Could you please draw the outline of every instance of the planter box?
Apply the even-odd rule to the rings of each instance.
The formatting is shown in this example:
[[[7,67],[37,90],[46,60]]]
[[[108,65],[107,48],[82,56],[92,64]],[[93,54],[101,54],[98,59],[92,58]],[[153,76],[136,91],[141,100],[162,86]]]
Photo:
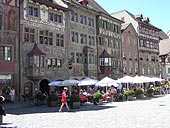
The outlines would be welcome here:
[[[133,99],[133,95],[131,96],[127,96],[127,100],[130,101],[134,100]]]
[[[103,103],[103,99],[99,99],[99,103],[97,104],[102,105]]]
[[[48,107],[56,107],[57,105],[57,101],[48,101]]]
[[[70,102],[70,108],[73,109],[79,109],[80,107],[80,102]]]
[[[147,93],[147,96],[150,97],[154,97],[154,92],[152,93]]]
[[[144,98],[144,94],[137,94],[136,97],[138,99],[143,99]]]

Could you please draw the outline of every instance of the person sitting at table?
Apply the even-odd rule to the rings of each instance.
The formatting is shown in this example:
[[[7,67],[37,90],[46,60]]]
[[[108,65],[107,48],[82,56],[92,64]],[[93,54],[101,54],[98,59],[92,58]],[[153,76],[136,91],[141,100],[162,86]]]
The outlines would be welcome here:
[[[86,97],[83,93],[83,91],[84,90],[80,89],[80,93],[79,94],[81,103],[82,102],[86,102],[87,100],[87,95]]]
[[[83,95],[87,96],[87,92],[84,88],[83,93]]]

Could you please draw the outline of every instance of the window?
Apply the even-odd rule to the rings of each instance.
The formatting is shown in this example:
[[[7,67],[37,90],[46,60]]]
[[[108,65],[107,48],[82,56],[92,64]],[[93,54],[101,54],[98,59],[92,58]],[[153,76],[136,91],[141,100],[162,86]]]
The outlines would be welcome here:
[[[29,56],[28,61],[29,59],[28,64],[28,66],[31,67],[33,67],[33,56]]]
[[[89,17],[88,20],[88,25],[92,27],[94,27],[94,19]]]
[[[39,10],[38,7],[30,5],[29,5],[27,9],[28,9],[27,12],[27,14],[31,16],[38,17],[39,15],[38,16],[39,11],[38,13]]]
[[[86,25],[87,23],[87,21],[86,18],[87,20],[86,16],[82,15],[80,15],[80,23]]]
[[[168,68],[168,74],[170,74],[170,68]]]
[[[82,44],[87,44],[87,35],[81,34],[80,35],[80,40]]]
[[[107,22],[102,20],[102,28],[107,29]]]
[[[71,34],[71,41],[74,42],[78,43],[78,32],[76,32],[72,31]]]
[[[125,45],[126,41],[125,36],[122,35],[122,43],[124,43]]]
[[[89,36],[89,45],[95,46],[94,37],[93,36]]]
[[[129,53],[129,60],[132,60],[132,53]]]
[[[49,20],[55,22],[62,23],[62,15],[61,14],[57,14],[52,12],[49,12]]]
[[[142,40],[140,40],[140,46],[143,47],[144,45],[144,41]]]
[[[115,41],[115,48],[118,49],[120,48],[119,43],[118,41]]]
[[[128,37],[128,44],[131,45],[131,39],[132,38]]]
[[[35,43],[35,30],[30,28],[24,28],[24,41],[26,42]]]
[[[137,39],[134,39],[134,46],[137,46]]]
[[[73,52],[71,53],[72,63],[75,63],[75,53]]]
[[[82,62],[83,59],[82,57],[82,53],[76,53],[76,63],[82,63],[83,61]]]
[[[116,25],[114,24],[113,28],[114,30],[113,31],[117,33],[118,33],[118,25]]]
[[[56,46],[60,46],[63,47],[64,45],[64,35],[60,34],[56,34]]]
[[[10,47],[0,46],[0,60],[8,61],[12,61],[12,47]]]
[[[48,58],[47,62],[48,68],[50,68],[57,69],[62,67],[62,60],[57,58],[52,58],[54,59]]]
[[[71,11],[70,14],[70,20],[73,21],[78,22],[78,14],[73,11]]]
[[[101,37],[98,38],[99,45],[103,45],[103,38]]]
[[[39,33],[40,37],[39,35],[39,40],[40,44],[54,45],[53,44],[53,33],[48,31],[49,30],[44,30],[46,31],[40,31]]]
[[[126,57],[126,53],[124,52],[123,52],[123,57],[127,58]]]
[[[34,66],[36,67],[40,67],[40,56],[34,56]]]
[[[94,64],[95,62],[95,55],[93,54],[89,54],[89,62],[90,64]]]
[[[2,15],[0,13],[0,29],[2,29]]]
[[[100,58],[100,66],[104,66],[104,58]]]
[[[133,68],[131,66],[129,69],[129,73],[132,74],[133,72]]]

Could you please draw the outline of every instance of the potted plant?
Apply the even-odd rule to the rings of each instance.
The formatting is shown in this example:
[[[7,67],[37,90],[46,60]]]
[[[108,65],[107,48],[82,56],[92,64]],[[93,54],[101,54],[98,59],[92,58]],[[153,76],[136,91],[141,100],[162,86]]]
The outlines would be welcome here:
[[[80,96],[77,94],[73,93],[70,98],[70,108],[75,109],[81,108],[80,107]]]
[[[147,89],[147,96],[149,97],[153,97],[154,95],[154,90],[152,88],[148,88],[150,89]]]
[[[57,101],[58,99],[55,93],[53,91],[48,97],[48,106],[51,107],[56,107],[57,105]]]
[[[35,97],[36,99],[36,105],[43,105],[44,103],[45,98],[41,91],[38,91]]]
[[[154,94],[155,95],[160,95],[161,93],[161,87],[155,87]]]
[[[102,94],[99,92],[95,92],[93,95],[94,106],[95,105],[102,104],[103,102]]]
[[[135,90],[136,98],[139,99],[143,99],[144,97],[144,90],[142,88],[138,88]]]
[[[125,90],[124,93],[126,97],[127,100],[129,101],[133,100],[133,95],[136,93],[132,90]]]

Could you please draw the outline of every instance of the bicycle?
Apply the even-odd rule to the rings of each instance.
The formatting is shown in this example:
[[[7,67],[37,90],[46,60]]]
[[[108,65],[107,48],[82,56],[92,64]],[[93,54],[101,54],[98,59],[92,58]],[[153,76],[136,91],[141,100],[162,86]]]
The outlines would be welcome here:
[[[22,95],[22,98],[21,103],[23,107],[30,106],[36,105],[35,104],[35,98],[32,96],[30,96]]]

